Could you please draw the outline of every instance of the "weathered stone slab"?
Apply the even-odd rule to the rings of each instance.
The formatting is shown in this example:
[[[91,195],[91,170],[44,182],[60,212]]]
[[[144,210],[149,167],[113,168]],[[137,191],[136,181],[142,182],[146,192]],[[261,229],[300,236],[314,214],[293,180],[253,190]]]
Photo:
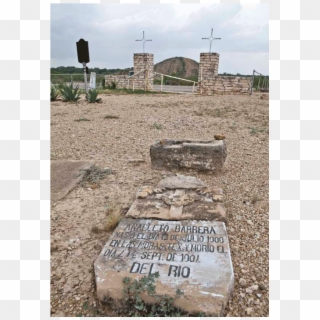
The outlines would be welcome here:
[[[227,222],[226,210],[223,205],[223,199],[222,190],[219,188],[213,188],[210,190],[206,188],[196,189],[176,189],[168,190],[165,188],[159,188],[159,186],[165,185],[160,182],[155,189],[150,186],[144,186],[139,189],[136,199],[125,216],[129,218],[149,218],[165,220],[195,220],[220,221]]]
[[[118,226],[108,241],[94,264],[97,292],[97,296],[102,303],[109,303],[114,309],[119,310],[124,307],[126,303],[123,299],[123,278],[128,277],[136,279],[159,271],[159,276],[156,281],[156,294],[175,297],[178,288],[184,293],[181,297],[175,300],[174,304],[191,315],[196,315],[200,312],[204,312],[208,316],[221,316],[233,287],[234,277],[228,239],[224,222],[188,221],[166,221],[139,219],[123,219]],[[155,299],[148,295],[142,295],[143,300],[148,303],[154,303]]]
[[[93,161],[87,161],[65,160],[51,160],[51,201],[57,201],[61,199],[69,193],[83,178],[85,171],[93,165]]]
[[[165,139],[155,142],[150,148],[150,152],[152,167],[156,169],[171,168],[176,168],[193,169],[201,171],[208,171],[219,170],[222,168],[227,155],[226,146],[224,140],[176,140]]]
[[[203,188],[207,186],[200,180],[194,177],[176,174],[165,178],[161,180],[157,186],[157,188],[176,189],[194,189]]]

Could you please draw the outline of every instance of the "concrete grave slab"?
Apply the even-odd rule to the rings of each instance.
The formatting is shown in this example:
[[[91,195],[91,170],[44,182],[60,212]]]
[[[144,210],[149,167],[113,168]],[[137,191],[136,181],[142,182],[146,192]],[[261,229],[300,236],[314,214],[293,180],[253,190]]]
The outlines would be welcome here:
[[[223,197],[222,190],[216,187],[211,189],[206,188],[202,181],[197,179],[200,183],[196,184],[203,187],[198,189],[184,189],[176,188],[181,186],[188,187],[180,183],[182,179],[178,180],[179,183],[175,184],[168,182],[168,178],[165,178],[154,188],[150,186],[144,186],[139,189],[136,199],[125,216],[129,218],[149,218],[165,220],[193,220],[220,221],[227,222],[227,218],[226,211],[223,205]],[[169,187],[171,189],[163,188],[163,186]],[[188,184],[193,188],[195,185]]]
[[[221,170],[225,161],[227,154],[226,146],[224,140],[193,140],[187,139],[183,140],[163,139],[164,140],[156,141],[150,148],[150,154],[152,166],[155,169],[173,168],[180,169],[190,169],[202,171],[214,171]]]
[[[196,315],[203,311],[208,316],[221,316],[226,305],[230,294],[233,288],[234,276],[226,228],[224,222],[198,221],[166,221],[142,219],[133,219],[127,218],[122,220],[104,247],[94,264],[97,293],[98,299],[103,303],[110,303],[111,307],[118,311],[125,307],[126,302],[123,295],[123,278],[128,277],[137,279],[159,271],[159,276],[156,281],[156,294],[175,297],[177,288],[184,294],[174,301],[175,305],[191,315]],[[148,303],[155,303],[155,298],[149,295],[142,295],[142,299]]]
[[[61,199],[69,193],[82,179],[84,174],[84,170],[88,170],[92,164],[93,166],[93,161],[84,161],[62,160],[51,160],[51,201],[57,201]]]

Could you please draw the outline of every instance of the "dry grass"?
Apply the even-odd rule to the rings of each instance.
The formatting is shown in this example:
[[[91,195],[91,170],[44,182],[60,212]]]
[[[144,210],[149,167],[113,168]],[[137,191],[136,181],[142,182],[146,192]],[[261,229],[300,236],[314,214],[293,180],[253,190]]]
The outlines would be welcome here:
[[[85,170],[85,173],[81,183],[82,187],[87,186],[88,182],[89,183],[94,185],[89,186],[95,188],[97,187],[95,186],[99,186],[101,180],[105,179],[106,176],[110,174],[112,174],[112,170],[109,168],[102,169],[99,167],[95,165],[92,165],[89,169]]]
[[[103,227],[104,231],[108,232],[112,231],[117,227],[122,216],[122,211],[120,207],[114,204],[107,210],[107,220]]]
[[[114,203],[109,206],[106,212],[107,217],[105,222],[102,222],[102,227],[98,226],[93,226],[91,229],[91,233],[97,234],[99,233],[106,232],[110,232],[114,230],[118,225],[123,215],[123,211],[120,206]]]
[[[108,115],[104,116],[104,119],[118,119],[121,117],[114,115]]]

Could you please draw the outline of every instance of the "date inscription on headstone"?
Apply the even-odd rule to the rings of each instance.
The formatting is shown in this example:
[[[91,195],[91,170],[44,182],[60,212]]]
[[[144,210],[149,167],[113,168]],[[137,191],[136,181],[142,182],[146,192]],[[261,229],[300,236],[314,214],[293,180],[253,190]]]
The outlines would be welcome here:
[[[121,305],[123,283],[122,278],[127,277],[136,278],[153,274],[158,271],[160,277],[157,278],[156,289],[157,294],[166,294],[174,296],[178,288],[185,294],[175,302],[178,306],[191,313],[204,312],[208,315],[214,315],[219,316],[223,310],[233,286],[233,272],[228,239],[224,222],[186,220],[178,221],[170,221],[126,218],[122,220],[106,244],[101,253],[95,262],[95,272],[98,298],[102,301],[109,301],[110,297],[114,301],[113,305]]]

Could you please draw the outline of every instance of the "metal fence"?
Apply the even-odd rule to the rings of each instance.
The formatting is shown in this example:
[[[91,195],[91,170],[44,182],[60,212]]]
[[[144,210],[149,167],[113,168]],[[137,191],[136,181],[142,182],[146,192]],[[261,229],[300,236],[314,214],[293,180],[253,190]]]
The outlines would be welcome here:
[[[260,73],[255,70],[253,70],[252,80],[250,92],[251,95],[253,91],[265,92],[269,92],[269,76],[264,75]]]

